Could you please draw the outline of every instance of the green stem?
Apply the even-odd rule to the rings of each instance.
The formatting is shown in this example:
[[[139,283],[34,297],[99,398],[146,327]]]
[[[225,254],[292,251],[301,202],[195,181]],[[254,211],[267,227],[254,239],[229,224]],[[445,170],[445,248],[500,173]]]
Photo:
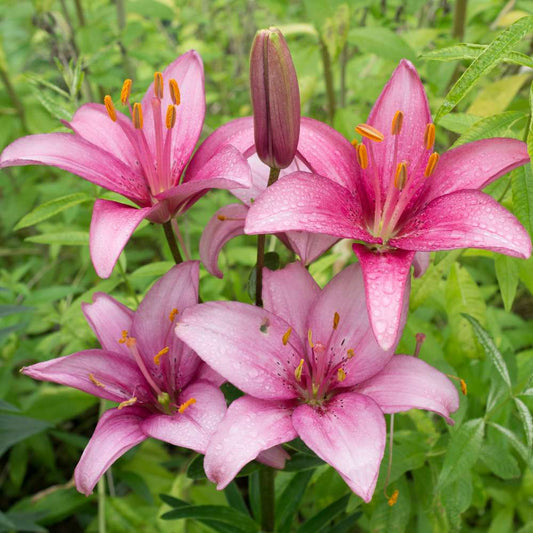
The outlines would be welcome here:
[[[98,498],[98,533],[106,533],[106,520],[105,513],[106,495],[106,491],[105,476],[102,476],[98,482],[97,490]],[[101,417],[105,410],[105,400],[101,399],[100,404],[99,413]]]
[[[132,298],[133,298],[137,305],[139,305],[139,299],[128,278],[126,272],[123,267],[120,261],[120,259],[117,263],[121,276],[126,287]]]
[[[271,467],[267,467],[259,471],[260,500],[261,506],[261,527],[263,532],[270,532],[274,531],[275,517],[274,482],[275,471]]]
[[[173,257],[176,264],[179,264],[183,262],[183,259],[179,250],[174,232],[173,231],[172,226],[170,221],[163,223],[163,227],[166,238],[171,252]]]
[[[465,27],[466,20],[467,0],[456,0],[455,7],[454,15],[453,32],[453,37],[461,41],[464,39]]]
[[[82,6],[81,0],[75,0],[74,2],[75,4],[76,12],[79,24],[82,27],[86,25],[84,13],[83,8],[83,4]]]
[[[255,305],[261,307],[263,306],[262,295],[262,282],[264,261],[265,241],[266,235],[258,235],[257,244],[256,278]],[[267,187],[273,184],[279,178],[280,169],[271,167]]]
[[[0,77],[5,87],[9,97],[13,104],[16,110],[18,115],[24,132],[30,132],[27,124],[24,106],[19,98],[17,93],[11,82],[8,71],[3,68],[0,68]]]
[[[121,52],[123,63],[124,70],[128,78],[134,78],[134,68],[131,61],[126,48],[122,42],[120,37],[117,43]],[[117,14],[117,24],[120,36],[122,37],[123,32],[126,26],[126,11],[125,4],[124,0],[116,0]]]
[[[328,106],[328,121],[332,125],[336,107],[336,102],[333,81],[333,75],[332,71],[331,60],[327,46],[324,40],[320,37],[319,43],[323,66]]]

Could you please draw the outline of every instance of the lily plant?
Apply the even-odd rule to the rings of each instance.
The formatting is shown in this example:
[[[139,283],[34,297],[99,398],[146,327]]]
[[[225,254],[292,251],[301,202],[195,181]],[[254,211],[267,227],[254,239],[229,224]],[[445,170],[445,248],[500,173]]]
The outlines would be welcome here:
[[[529,161],[525,143],[515,139],[499,138],[485,139],[462,145],[440,155],[434,150],[435,130],[424,89],[415,67],[408,60],[402,60],[376,102],[366,123],[357,126],[355,131],[363,137],[361,142],[337,138],[335,146],[328,145],[330,168],[309,180],[307,173],[294,172],[270,187],[251,205],[246,218],[245,233],[252,234],[303,231],[320,233],[354,240],[353,249],[361,264],[365,285],[367,306],[372,328],[382,348],[389,349],[397,341],[405,292],[415,253],[471,247],[485,249],[527,259],[531,253],[531,243],[528,233],[515,217],[481,189],[502,175]],[[343,176],[343,183],[330,179],[333,168]],[[322,149],[317,130],[315,149]]]
[[[451,423],[450,415],[459,405],[457,389],[446,376],[417,357],[394,354],[394,345],[385,351],[378,345],[370,327],[366,309],[362,270],[357,263],[347,267],[321,290],[301,263],[294,263],[279,271],[264,270],[263,308],[237,302],[209,302],[188,308],[180,317],[175,329],[176,335],[217,372],[245,393],[230,405],[224,418],[214,433],[207,448],[204,466],[207,475],[221,490],[232,480],[243,466],[263,452],[298,437],[321,458],[335,468],[352,490],[368,503],[374,491],[385,447],[386,433],[384,413],[395,413],[417,408],[435,411]],[[408,307],[404,303],[401,315],[404,323]]]
[[[156,72],[152,83],[141,101],[131,104],[130,99],[132,80],[125,80],[119,100],[129,111],[129,117],[117,111],[110,95],[105,96],[104,104],[86,104],[79,108],[70,123],[64,124],[73,130],[73,134],[60,132],[27,136],[16,140],[4,150],[0,157],[0,167],[37,164],[54,166],[71,172],[99,186],[124,196],[130,203],[122,203],[98,198],[94,205],[90,231],[90,253],[97,274],[104,278],[109,277],[121,252],[134,231],[143,219],[165,225],[165,232],[169,231],[169,223],[175,216],[183,213],[211,188],[229,189],[249,186],[250,170],[242,155],[233,147],[225,146],[211,152],[208,158],[201,156],[193,157],[190,168],[185,172],[198,141],[203,127],[205,111],[205,98],[203,64],[199,55],[194,51],[189,51],[178,58],[162,72]]]
[[[174,336],[174,326],[180,313],[198,302],[199,262],[186,262],[174,267],[153,285],[135,312],[104,293],[95,293],[93,304],[81,304],[84,314],[101,345],[101,349],[90,349],[23,368],[21,372],[35,379],[67,385],[104,399],[117,402],[118,406],[110,409],[102,416],[75,470],[74,476],[77,490],[89,496],[98,480],[114,461],[127,451],[147,438],[152,437],[202,453],[206,451],[209,439],[226,412],[226,403],[219,386],[224,380],[211,369],[186,345]]]

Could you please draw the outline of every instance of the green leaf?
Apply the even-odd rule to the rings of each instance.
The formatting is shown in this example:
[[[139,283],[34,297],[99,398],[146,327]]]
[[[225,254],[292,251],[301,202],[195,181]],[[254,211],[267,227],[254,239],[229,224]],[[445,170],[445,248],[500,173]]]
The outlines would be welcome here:
[[[512,431],[496,423],[490,422],[489,423],[491,426],[496,428],[499,432],[506,436],[509,441],[524,461],[528,465],[530,469],[533,469],[533,463],[531,454],[531,450],[525,445],[521,441]]]
[[[515,397],[514,400],[516,406],[523,424],[528,448],[531,450],[533,445],[533,418],[529,409],[520,399]]]
[[[175,520],[189,518],[199,520],[211,520],[215,522],[219,522],[231,525],[236,532],[255,532],[259,531],[259,525],[247,515],[229,507],[213,505],[186,505],[172,510],[165,513],[160,517],[164,520]]]
[[[512,136],[512,128],[520,121],[525,119],[526,115],[520,111],[508,111],[480,119],[473,124],[452,146],[452,148],[481,139],[497,137],[507,137]]]
[[[324,464],[324,461],[314,455],[310,455],[305,453],[295,453],[291,458],[291,460],[287,462],[284,470],[287,472],[295,472],[312,469]]]
[[[249,514],[249,512],[242,495],[238,487],[233,480],[224,490],[225,495],[227,501],[230,506],[246,514]]]
[[[48,423],[44,421],[32,418],[22,416],[0,413],[0,457],[9,448],[16,443],[21,441],[32,435],[40,432],[49,427]]]
[[[518,259],[504,255],[497,255],[495,258],[495,266],[496,274],[505,310],[510,312],[516,293],[519,280],[519,268],[517,263]]]
[[[190,505],[185,501],[177,498],[170,495],[164,494],[159,494],[160,499],[165,503],[170,506],[176,508],[181,508],[179,507]]]
[[[455,431],[451,436],[444,462],[442,470],[439,476],[438,485],[440,489],[455,481],[466,474],[475,463],[479,456],[483,440],[485,424],[483,419],[479,418],[468,421]]]
[[[294,475],[284,490],[279,495],[276,501],[276,530],[280,533],[291,531],[291,525],[295,514],[299,508],[301,500],[305,492],[307,486],[313,474],[313,471],[307,470],[298,473]]]
[[[203,455],[197,455],[191,462],[188,466],[186,474],[188,478],[195,480],[206,479],[206,475],[203,467],[204,457]],[[236,477],[244,477],[257,470],[261,467],[259,463],[252,461],[242,468]]]
[[[321,531],[328,531],[332,521],[339,515],[345,511],[350,495],[351,494],[346,494],[313,516],[298,529],[296,533],[318,533]]]
[[[397,63],[404,58],[414,62],[416,61],[416,54],[406,41],[399,35],[387,28],[375,26],[376,27],[359,27],[350,30],[348,34],[348,42],[353,45],[357,46],[361,51],[379,56]]]
[[[12,314],[28,312],[34,309],[33,307],[14,305],[0,305],[0,317],[4,317]]]
[[[85,202],[92,201],[95,199],[83,193],[75,193],[61,197],[42,204],[34,209],[20,220],[14,228],[16,230],[39,223],[73,206]]]
[[[497,476],[505,480],[519,478],[521,474],[521,470],[516,459],[506,447],[496,444],[484,443],[484,444],[481,450],[480,458],[487,467]]]
[[[435,122],[438,122],[440,118],[450,112],[468,93],[480,79],[484,75],[491,71],[525,35],[533,30],[533,16],[528,16],[522,18],[500,33],[496,38],[470,65],[448,93],[444,100],[435,117]]]
[[[480,54],[487,49],[487,45],[465,43],[455,45],[434,50],[421,54],[421,58],[429,60],[443,61],[466,60],[470,60],[477,59]],[[515,64],[528,67],[533,69],[533,59],[527,55],[519,52],[511,51],[500,58],[500,62]]]
[[[42,244],[47,244],[81,246],[87,246],[89,243],[89,233],[81,231],[73,231],[71,232],[50,233],[27,237],[25,241]]]
[[[513,212],[531,235],[533,235],[533,173],[530,165],[524,165],[512,171],[512,181]],[[531,137],[533,145],[533,134]],[[528,152],[529,150],[529,141],[528,143]],[[533,147],[530,154],[533,153]]]
[[[501,377],[510,389],[512,385],[508,369],[503,357],[489,335],[474,317],[466,313],[461,314],[471,323],[475,333],[486,354],[492,361]]]

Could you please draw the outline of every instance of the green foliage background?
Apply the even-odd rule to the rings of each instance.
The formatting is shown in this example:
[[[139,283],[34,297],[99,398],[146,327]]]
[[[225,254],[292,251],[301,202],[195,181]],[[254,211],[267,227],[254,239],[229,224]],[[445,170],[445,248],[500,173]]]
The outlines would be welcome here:
[[[0,148],[23,134],[68,130],[62,125],[84,101],[102,101],[104,94],[118,95],[125,77],[134,78],[133,99],[142,95],[155,72],[192,47],[201,52],[205,65],[208,108],[204,136],[230,119],[251,114],[248,90],[248,52],[256,29],[276,24],[284,31],[299,73],[303,114],[328,122],[350,139],[355,125],[362,122],[400,58],[413,60],[424,81],[433,113],[438,115],[437,150],[485,137],[506,136],[525,139],[533,150],[530,114],[532,21],[533,2],[520,0],[503,5],[499,0],[418,0],[342,1],[166,0],[1,0],[0,5]],[[257,472],[220,492],[202,478],[202,469],[189,453],[150,439],[124,456],[107,477],[107,498],[101,492],[88,498],[77,493],[70,479],[74,468],[104,406],[84,393],[19,376],[20,367],[97,345],[79,307],[96,291],[105,291],[134,308],[152,282],[172,265],[161,228],[144,223],[129,243],[110,279],[98,280],[90,262],[87,244],[92,201],[115,196],[76,177],[47,166],[4,169],[1,176],[0,245],[0,451],[2,455],[0,531],[97,531],[105,522],[108,531],[230,531],[239,511],[257,516]],[[303,449],[276,478],[278,531],[533,532],[532,407],[533,382],[533,260],[524,261],[477,250],[435,253],[427,274],[413,282],[410,316],[398,352],[413,353],[416,333],[426,334],[420,357],[445,372],[462,378],[469,384],[452,428],[429,413],[414,411],[395,417],[394,448],[388,495],[398,488],[398,503],[390,508],[383,493],[387,467],[385,459],[373,501],[367,505],[349,491],[338,475]],[[227,298],[248,301],[247,280],[255,261],[255,237],[239,237],[227,245],[221,257],[225,278],[219,281],[202,272],[201,289],[203,300]],[[516,214],[531,234],[533,227],[533,177],[529,165],[499,179],[487,191]],[[198,257],[198,238],[211,215],[231,198],[227,193],[211,192],[179,221],[194,259]],[[346,241],[311,266],[311,271],[321,285],[353,258]],[[266,244],[287,262],[291,255],[272,237]],[[229,505],[229,515],[216,511],[196,510],[198,505]],[[170,510],[186,520],[164,521],[160,515]]]

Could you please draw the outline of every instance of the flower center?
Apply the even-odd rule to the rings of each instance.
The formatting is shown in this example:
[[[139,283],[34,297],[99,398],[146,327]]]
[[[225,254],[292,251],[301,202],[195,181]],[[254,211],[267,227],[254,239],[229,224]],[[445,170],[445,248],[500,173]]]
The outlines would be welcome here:
[[[346,362],[355,355],[354,350],[350,348],[344,351],[344,340],[340,345],[345,354],[339,354],[339,348],[333,341],[334,332],[338,329],[340,318],[339,312],[334,312],[331,331],[326,342],[314,341],[312,330],[308,329],[308,348],[301,356],[298,364],[294,369],[295,385],[300,394],[300,401],[315,406],[320,406],[331,397],[331,392],[347,378]],[[289,328],[282,337],[283,346],[295,347],[290,343],[290,338],[293,328]]]
[[[163,126],[163,118],[162,103],[164,95],[164,81],[161,73],[157,71],[154,75],[154,94],[150,103],[152,109],[153,127],[155,155],[151,150],[145,134],[142,103],[131,104],[129,100],[131,92],[132,80],[126,79],[122,87],[120,99],[122,105],[128,106],[134,129],[129,128],[118,118],[111,96],[107,94],[104,99],[104,104],[111,120],[119,125],[135,151],[138,163],[141,167],[152,196],[159,194],[175,185],[172,175],[171,158],[172,133],[176,122],[176,106],[180,105],[181,97],[177,82],[173,79],[169,80],[168,85],[171,102],[167,107]]]
[[[383,142],[386,138],[384,134],[372,126],[363,123],[358,125],[354,130],[366,140],[360,143],[356,140],[352,141],[356,152],[357,161],[366,178],[366,182],[370,184],[374,199],[373,204],[373,218],[367,222],[369,232],[376,237],[381,237],[383,246],[398,233],[398,223],[410,202],[425,184],[424,178],[429,178],[434,172],[440,155],[432,151],[435,139],[435,127],[433,123],[428,123],[418,153],[413,160],[400,160],[399,153],[399,138],[404,122],[404,113],[398,109],[392,120],[390,134],[393,138],[393,142],[389,144],[392,154],[383,153],[380,159],[384,162],[382,171],[378,169],[374,152],[374,144]],[[392,170],[392,176],[381,176],[380,172],[388,172],[387,168]],[[390,166],[386,163],[392,162]],[[423,167],[425,161],[427,166]]]

